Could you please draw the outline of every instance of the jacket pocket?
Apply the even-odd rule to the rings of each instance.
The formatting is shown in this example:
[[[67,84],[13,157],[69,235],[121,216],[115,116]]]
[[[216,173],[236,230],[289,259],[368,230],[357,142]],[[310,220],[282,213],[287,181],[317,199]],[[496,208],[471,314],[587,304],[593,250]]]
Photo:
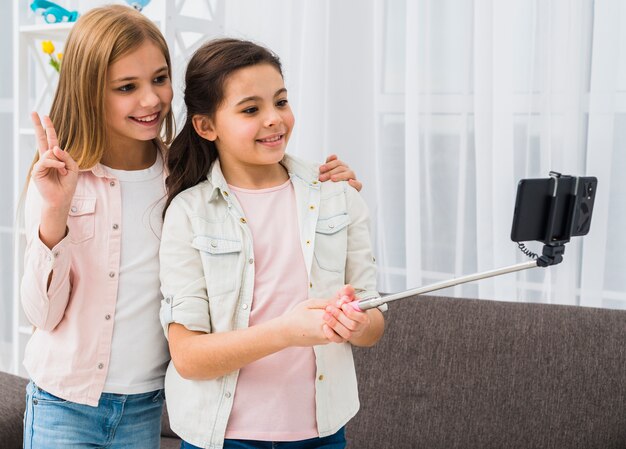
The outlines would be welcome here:
[[[206,279],[207,291],[209,298],[218,296],[232,292],[237,286],[237,280],[240,278],[238,269],[240,256],[242,251],[242,242],[238,240],[227,239],[205,235],[198,235],[193,238],[192,246],[200,252]]]
[[[327,271],[338,272],[343,272],[345,268],[347,245],[347,229],[350,222],[349,216],[344,213],[329,218],[319,219],[316,225],[316,238],[314,252],[315,258],[320,268]]]
[[[96,198],[88,197],[74,197],[69,211],[68,224],[70,241],[74,243],[81,243],[93,238],[95,226],[95,216]]]

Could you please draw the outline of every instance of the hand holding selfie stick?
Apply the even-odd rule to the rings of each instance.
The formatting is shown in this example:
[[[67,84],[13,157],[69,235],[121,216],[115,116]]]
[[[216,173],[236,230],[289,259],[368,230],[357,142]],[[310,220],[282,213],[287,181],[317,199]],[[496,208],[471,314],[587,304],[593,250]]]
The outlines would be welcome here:
[[[364,311],[396,300],[423,294],[462,284],[537,267],[547,267],[562,262],[565,246],[572,236],[586,235],[589,231],[597,180],[593,177],[585,178],[566,176],[551,171],[550,178],[521,180],[518,187],[511,239],[519,244],[523,252],[535,260],[471,275],[461,277],[380,297],[364,298],[350,303],[355,310]],[[538,256],[527,250],[520,241],[538,240],[544,243],[542,255]]]

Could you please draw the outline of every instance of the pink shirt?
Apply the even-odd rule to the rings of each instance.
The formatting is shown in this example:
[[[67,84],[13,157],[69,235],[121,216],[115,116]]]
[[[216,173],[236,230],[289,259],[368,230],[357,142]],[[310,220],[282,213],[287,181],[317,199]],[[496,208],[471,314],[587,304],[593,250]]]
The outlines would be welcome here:
[[[80,172],[67,223],[69,234],[51,250],[42,243],[38,234],[42,203],[42,199],[34,183],[30,183],[25,204],[25,218],[27,245],[25,255],[25,269],[21,287],[21,298],[24,312],[29,320],[36,328],[27,346],[24,364],[31,378],[37,385],[55,395],[73,402],[97,406],[107,377],[115,318],[121,250],[121,234],[123,229],[120,184],[102,165],[96,165],[93,169]],[[153,343],[155,350],[166,350],[166,341],[162,334]],[[154,320],[158,326],[158,316],[156,311],[140,318]],[[158,285],[158,271],[153,274],[154,282]],[[51,284],[46,286],[51,272]]]
[[[225,438],[273,441],[294,441],[317,437],[315,394],[316,363],[313,348],[292,347],[281,351],[250,364],[240,370],[231,413],[226,430]],[[250,326],[275,318],[308,297],[308,275],[300,245],[300,236],[294,188],[290,180],[282,185],[270,189],[248,190],[231,187],[244,211],[252,234],[255,264],[254,291],[249,322]]]

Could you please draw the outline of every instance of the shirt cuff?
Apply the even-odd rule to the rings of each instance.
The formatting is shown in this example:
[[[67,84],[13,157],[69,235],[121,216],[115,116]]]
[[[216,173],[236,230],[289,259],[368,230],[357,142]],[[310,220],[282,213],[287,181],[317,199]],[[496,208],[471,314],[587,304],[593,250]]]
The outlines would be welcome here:
[[[46,285],[51,272],[55,273],[52,278],[50,285],[43,291],[48,291],[51,297],[54,293],[65,280],[69,271],[71,259],[70,250],[70,241],[67,232],[65,237],[51,249],[46,246],[40,238],[38,228],[33,237],[33,248],[37,255],[36,259],[39,272],[43,274],[42,278]]]
[[[168,328],[171,323],[177,323],[182,325],[189,330],[210,333],[211,331],[210,317],[208,311],[208,304],[206,300],[195,297],[190,297],[176,298],[170,294],[162,298],[160,312],[160,319],[166,338],[168,337]]]

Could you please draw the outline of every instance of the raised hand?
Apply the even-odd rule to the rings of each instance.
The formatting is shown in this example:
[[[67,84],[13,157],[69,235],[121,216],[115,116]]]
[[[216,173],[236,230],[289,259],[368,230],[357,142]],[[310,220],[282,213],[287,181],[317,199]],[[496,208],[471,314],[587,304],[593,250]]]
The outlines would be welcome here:
[[[34,164],[31,175],[44,201],[44,206],[57,209],[69,208],[77,184],[79,168],[77,164],[68,153],[59,148],[58,139],[52,122],[48,116],[43,116],[43,125],[37,112],[31,112],[31,119],[34,127],[39,155],[39,160]]]
[[[39,156],[39,160],[35,163],[31,172],[31,176],[43,200],[39,230],[39,237],[46,246],[51,249],[63,239],[67,232],[67,223],[70,206],[77,186],[79,168],[77,164],[68,153],[59,148],[57,136],[52,123],[49,117],[44,116],[43,125],[37,113],[33,111],[31,118],[35,131]]]
[[[332,154],[327,157],[325,164],[320,165],[320,171],[319,180],[323,182],[328,180],[337,181],[349,181],[347,182],[359,192],[362,188],[362,183],[356,179],[356,175],[354,171],[350,169],[350,167],[342,161],[341,162],[336,155]]]

